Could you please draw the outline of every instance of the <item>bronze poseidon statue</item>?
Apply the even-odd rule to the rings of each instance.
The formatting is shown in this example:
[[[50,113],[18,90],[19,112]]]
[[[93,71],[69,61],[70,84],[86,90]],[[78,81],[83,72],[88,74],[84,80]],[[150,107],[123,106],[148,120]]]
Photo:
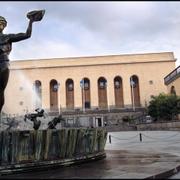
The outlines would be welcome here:
[[[36,21],[40,21],[43,17],[45,12],[45,10],[36,10],[28,13],[27,14],[27,18],[29,19],[29,23],[27,29],[25,33],[9,34],[3,34],[3,31],[6,26],[7,26],[7,22],[5,18],[1,16],[0,17],[0,114],[5,101],[4,95],[4,92],[8,82],[9,76],[9,57],[8,57],[11,51],[12,47],[12,43],[27,39],[31,37],[32,27],[32,23]]]

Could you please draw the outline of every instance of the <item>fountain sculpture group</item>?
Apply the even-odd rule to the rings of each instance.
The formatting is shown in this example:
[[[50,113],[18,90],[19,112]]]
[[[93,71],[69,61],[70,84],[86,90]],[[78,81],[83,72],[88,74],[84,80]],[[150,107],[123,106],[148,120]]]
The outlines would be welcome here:
[[[51,167],[59,165],[72,164],[78,162],[98,159],[106,156],[104,149],[107,137],[107,132],[104,128],[90,127],[83,127],[79,128],[75,127],[55,129],[57,124],[64,120],[62,116],[55,117],[50,121],[48,123],[48,128],[46,129],[40,130],[41,121],[36,118],[44,116],[44,109],[35,109],[36,113],[25,114],[24,121],[32,120],[34,130],[20,130],[16,129],[14,130],[8,129],[0,131],[0,175],[21,171],[39,169],[51,166]],[[32,24],[35,21],[39,21],[43,18],[45,11],[43,10],[39,10],[37,11],[32,11],[27,14],[28,19],[30,19],[29,25],[26,33],[21,33],[12,35],[4,35],[2,32],[5,27],[7,23],[4,17],[0,17],[0,88],[0,114],[2,108],[4,104],[4,91],[7,84],[9,75],[9,71],[8,67],[9,61],[8,56],[11,50],[11,46],[12,42],[16,42],[25,39],[29,38],[31,36]],[[13,126],[14,120],[8,122]]]

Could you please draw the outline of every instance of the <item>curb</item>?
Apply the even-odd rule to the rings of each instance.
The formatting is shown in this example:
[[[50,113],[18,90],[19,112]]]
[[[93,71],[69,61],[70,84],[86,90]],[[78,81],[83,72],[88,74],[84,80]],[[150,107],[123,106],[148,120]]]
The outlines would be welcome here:
[[[69,159],[60,160],[48,161],[39,162],[23,164],[19,164],[10,166],[5,166],[1,168],[0,169],[0,180],[2,176],[4,176],[17,173],[25,172],[42,171],[52,168],[70,166],[77,164],[81,164],[87,162],[96,161],[102,159],[106,157],[106,153],[104,152],[102,152],[95,155],[85,156],[79,158]]]
[[[178,166],[174,168],[163,172],[155,175],[150,176],[146,178],[143,179],[167,179],[167,178],[172,176],[176,174],[180,171],[180,165],[178,165]]]

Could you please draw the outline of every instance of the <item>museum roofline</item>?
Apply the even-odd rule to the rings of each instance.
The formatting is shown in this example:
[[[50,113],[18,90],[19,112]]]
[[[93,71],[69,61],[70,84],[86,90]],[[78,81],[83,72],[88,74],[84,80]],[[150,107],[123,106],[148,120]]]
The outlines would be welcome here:
[[[109,57],[124,56],[137,56],[135,55],[139,56],[148,55],[161,54],[170,53],[174,54],[173,51],[163,51],[165,52],[161,52],[145,53],[139,53],[135,54],[137,53],[129,54],[119,54],[103,55],[99,55],[89,56],[91,55],[87,56],[74,56],[70,57],[72,56],[66,57],[56,57],[48,58],[32,59],[28,59],[24,60],[26,59],[11,60],[11,62],[17,62],[30,61],[34,61],[38,60],[36,61],[45,60],[56,60],[67,59],[71,59],[69,60],[74,59],[89,58],[94,58],[98,57],[96,58],[100,57],[98,58],[105,57]]]
[[[88,66],[92,66],[107,65],[128,64],[146,63],[165,62],[175,62],[176,60],[174,57],[174,53],[172,52],[160,52],[158,53],[154,53],[134,54],[128,54],[114,55],[96,56],[76,57],[57,58],[45,59],[24,60],[12,61],[10,61],[11,67],[10,65],[10,69],[26,69],[47,68],[67,67]]]

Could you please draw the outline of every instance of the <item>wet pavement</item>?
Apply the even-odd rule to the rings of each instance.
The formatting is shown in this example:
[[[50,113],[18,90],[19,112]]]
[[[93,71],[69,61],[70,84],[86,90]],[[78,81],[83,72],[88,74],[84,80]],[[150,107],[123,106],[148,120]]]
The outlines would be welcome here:
[[[180,179],[180,172],[177,173],[169,178],[170,179]]]
[[[168,178],[171,174],[170,180],[171,179],[179,174],[172,176],[172,173],[178,173],[172,170],[171,173],[162,174],[175,168],[180,165],[180,131],[122,131],[120,132],[109,132],[107,142],[105,147],[106,153],[106,158],[100,160],[67,167],[63,167],[51,169],[45,171],[29,172],[18,174],[0,176],[0,178],[7,179],[11,178],[16,179],[82,179],[116,179],[131,179],[129,178],[138,179],[142,179],[155,176],[160,174],[164,177]]]

